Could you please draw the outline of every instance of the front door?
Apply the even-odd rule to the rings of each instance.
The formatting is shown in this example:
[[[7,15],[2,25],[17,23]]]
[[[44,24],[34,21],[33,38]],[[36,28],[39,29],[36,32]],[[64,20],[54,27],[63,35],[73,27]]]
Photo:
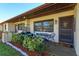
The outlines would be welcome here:
[[[73,45],[74,37],[74,28],[73,30],[74,24],[74,17],[72,16],[66,16],[68,17],[63,17],[59,18],[59,41],[62,42],[72,45]]]

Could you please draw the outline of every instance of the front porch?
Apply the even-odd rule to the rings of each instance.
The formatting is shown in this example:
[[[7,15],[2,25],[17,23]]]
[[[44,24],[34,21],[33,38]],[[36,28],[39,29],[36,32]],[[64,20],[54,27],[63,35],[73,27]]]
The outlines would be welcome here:
[[[52,42],[47,42],[47,44],[46,44],[48,48],[48,53],[49,51],[48,55],[51,56],[76,56],[76,53],[74,48],[66,47],[60,44],[59,44]]]

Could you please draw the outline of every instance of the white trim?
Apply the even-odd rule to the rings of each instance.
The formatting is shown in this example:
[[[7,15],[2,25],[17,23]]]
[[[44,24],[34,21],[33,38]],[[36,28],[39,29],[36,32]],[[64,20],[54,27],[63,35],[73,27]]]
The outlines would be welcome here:
[[[15,46],[9,42],[6,42],[6,44],[10,46],[22,54],[22,55],[27,56],[28,56],[28,54]]]

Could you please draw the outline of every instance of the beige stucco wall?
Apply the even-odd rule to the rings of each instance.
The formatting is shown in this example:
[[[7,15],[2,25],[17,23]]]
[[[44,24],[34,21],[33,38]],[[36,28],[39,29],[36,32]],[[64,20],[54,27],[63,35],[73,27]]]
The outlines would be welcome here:
[[[49,15],[36,18],[30,19],[30,31],[33,32],[34,32],[34,22],[37,21],[41,21],[51,19],[55,20],[54,21],[54,33],[56,34],[54,39],[56,39],[53,41],[58,42],[59,42],[59,17],[67,16],[72,15],[74,14],[74,10],[70,10],[72,11],[60,12],[62,13],[53,14]],[[55,21],[57,21],[57,24],[55,24]]]
[[[6,31],[8,31],[8,23],[4,23],[3,25],[3,29],[4,33]],[[5,30],[5,26],[6,24],[6,28]]]
[[[27,18],[26,20],[17,22],[13,23],[16,25],[22,23],[26,24],[24,25],[27,26]]]
[[[6,33],[8,32],[3,32],[2,35],[2,42],[4,43],[8,41],[11,41],[12,39],[12,33],[10,32]]]
[[[14,23],[8,23],[8,31],[11,32],[15,32],[15,27]]]
[[[23,23],[25,24],[25,26],[26,28],[28,24],[29,26],[30,21],[29,23],[29,20],[26,19],[25,21],[21,21],[13,23],[4,23],[2,27],[3,27],[3,31],[5,32],[5,31],[11,32],[15,32],[15,25]],[[5,29],[5,24],[6,26],[6,31]]]
[[[75,6],[74,14],[76,16],[74,16],[76,24],[75,22],[75,31],[76,29],[74,36],[74,46],[77,54],[79,57],[79,5],[78,3],[76,7]]]
[[[0,31],[2,31],[2,25],[0,25]]]
[[[27,29],[24,30],[29,31],[30,31],[30,20],[29,19],[25,19],[27,20],[16,22],[13,24],[17,25],[23,23],[25,24],[25,28]]]
[[[3,26],[3,31],[6,32],[6,31],[9,32],[14,32],[15,31],[14,24],[15,23],[4,23]],[[6,24],[6,28],[5,30],[5,26]]]
[[[10,32],[11,31],[15,31],[15,24],[25,23],[25,26],[29,26],[30,27],[30,31],[33,32],[34,32],[34,22],[37,21],[41,21],[45,20],[52,19],[54,20],[54,33],[56,34],[54,38],[55,40],[53,41],[58,42],[59,42],[59,17],[67,16],[72,15],[74,14],[74,10],[70,10],[72,11],[60,12],[62,13],[53,14],[45,16],[35,18],[31,19],[27,19],[24,21],[17,22],[13,23],[8,23],[3,24],[5,27],[5,24],[7,25],[7,29],[5,30],[5,29],[4,27],[4,31],[8,31]],[[56,24],[55,22],[56,20],[57,22]]]

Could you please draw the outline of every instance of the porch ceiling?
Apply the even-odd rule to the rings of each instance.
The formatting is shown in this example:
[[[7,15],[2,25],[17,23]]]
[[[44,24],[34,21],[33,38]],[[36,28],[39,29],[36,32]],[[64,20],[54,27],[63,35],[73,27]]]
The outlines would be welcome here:
[[[44,4],[38,7],[24,13],[10,19],[6,21],[1,23],[2,24],[8,22],[13,22],[11,23],[15,22],[22,21],[26,19],[29,19],[42,16],[47,15],[52,13],[53,14],[60,12],[66,11],[69,10],[73,10],[76,4],[77,3],[47,3],[45,4]]]

